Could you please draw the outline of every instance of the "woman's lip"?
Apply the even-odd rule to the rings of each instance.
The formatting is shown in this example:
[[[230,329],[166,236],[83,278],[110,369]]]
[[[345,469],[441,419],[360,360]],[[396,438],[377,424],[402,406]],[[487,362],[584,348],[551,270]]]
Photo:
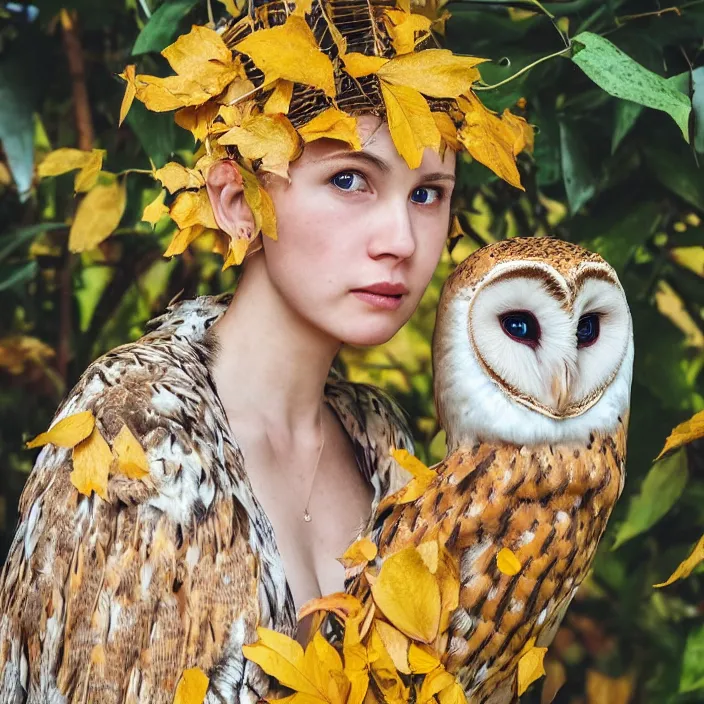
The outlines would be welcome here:
[[[361,300],[377,308],[388,310],[395,310],[399,308],[403,300],[403,295],[387,295],[376,293],[361,289],[351,291],[351,292]]]

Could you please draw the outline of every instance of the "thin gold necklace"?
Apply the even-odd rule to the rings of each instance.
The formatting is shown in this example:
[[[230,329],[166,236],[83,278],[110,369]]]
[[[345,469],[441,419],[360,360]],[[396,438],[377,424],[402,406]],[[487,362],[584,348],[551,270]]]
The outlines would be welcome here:
[[[308,510],[314,486],[314,481],[320,462],[325,442],[323,422],[323,407],[321,406],[319,415],[320,417],[320,446],[318,452],[316,463],[314,469],[312,481],[308,498],[305,506],[303,515],[304,521],[308,523],[312,521],[312,517]]]

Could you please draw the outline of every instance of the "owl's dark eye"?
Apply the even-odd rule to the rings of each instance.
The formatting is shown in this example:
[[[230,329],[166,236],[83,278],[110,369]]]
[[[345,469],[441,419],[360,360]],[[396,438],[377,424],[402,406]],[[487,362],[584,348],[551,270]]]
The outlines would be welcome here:
[[[531,312],[524,311],[515,311],[504,314],[500,317],[501,327],[508,336],[517,341],[533,347],[537,345],[540,339],[540,327],[536,319]]]
[[[579,320],[577,330],[577,337],[578,347],[586,347],[594,343],[599,336],[600,329],[599,316],[598,314],[588,314],[583,316]]]

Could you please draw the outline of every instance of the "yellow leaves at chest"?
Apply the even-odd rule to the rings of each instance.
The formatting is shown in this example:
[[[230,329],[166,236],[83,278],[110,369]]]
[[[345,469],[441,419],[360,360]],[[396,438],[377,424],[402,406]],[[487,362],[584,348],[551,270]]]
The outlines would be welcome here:
[[[310,28],[303,17],[296,15],[290,15],[284,24],[254,32],[244,39],[236,46],[237,50],[249,56],[254,63],[265,75],[265,85],[279,79],[283,79],[308,85],[322,90],[330,97],[335,97],[335,83],[333,66],[328,56],[321,51]]]
[[[545,675],[545,671],[543,663],[547,647],[535,647],[535,638],[531,638],[524,648],[518,664],[517,672],[518,688],[518,695],[521,696],[533,682]]]
[[[208,689],[209,683],[209,679],[205,673],[199,668],[191,668],[184,670],[176,688],[173,704],[202,704]]]
[[[94,490],[104,501],[108,499],[107,487],[110,474],[121,474],[131,479],[141,479],[149,474],[149,463],[144,449],[129,428],[124,424],[115,438],[111,448],[96,425],[94,413],[89,410],[71,415],[54,424],[50,429],[27,443],[28,449],[51,443],[60,447],[73,448],[70,480],[79,492],[89,497]]]
[[[503,574],[509,576],[514,576],[520,572],[522,566],[517,556],[509,548],[502,548],[497,555],[496,560],[499,571]]]
[[[355,541],[350,545],[342,556],[338,561],[347,569],[374,560],[377,554],[377,546],[366,536]]]

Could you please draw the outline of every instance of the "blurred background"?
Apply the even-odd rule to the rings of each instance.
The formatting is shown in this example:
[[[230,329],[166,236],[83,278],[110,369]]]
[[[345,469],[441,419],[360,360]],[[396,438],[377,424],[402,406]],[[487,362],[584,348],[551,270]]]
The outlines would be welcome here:
[[[445,27],[447,45],[454,51],[493,59],[481,68],[484,82],[499,86],[480,95],[492,110],[512,109],[536,127],[535,151],[519,158],[525,193],[514,189],[477,163],[460,160],[450,244],[416,316],[388,345],[370,350],[345,349],[339,363],[351,379],[382,385],[408,410],[421,459],[432,463],[445,455],[433,408],[430,342],[441,283],[457,263],[481,245],[512,236],[551,236],[577,242],[601,253],[617,269],[629,297],[635,327],[636,353],[626,486],[589,578],[580,591],[548,655],[547,677],[533,685],[521,701],[537,703],[603,704],[704,702],[704,571],[700,563],[689,578],[657,590],[704,533],[704,444],[697,440],[654,463],[672,428],[704,409],[704,278],[704,173],[698,165],[704,154],[704,2],[697,0],[677,4],[657,0],[475,1],[440,3],[428,0],[425,11],[452,14]],[[117,76],[128,63],[137,63],[139,71],[164,76],[165,62],[158,52],[189,27],[242,9],[230,0],[72,0],[34,3],[0,2],[0,457],[0,564],[15,531],[18,499],[37,452],[24,449],[24,442],[47,428],[59,403],[91,361],[110,348],[139,337],[146,321],[163,310],[173,295],[191,296],[233,290],[237,272],[220,270],[222,260],[203,237],[178,258],[163,258],[173,224],[165,218],[154,228],[141,220],[143,210],[160,192],[149,171],[173,159],[189,165],[193,138],[167,115],[152,114],[135,102],[123,127],[117,125],[124,84]],[[521,69],[565,48],[570,38],[585,30],[602,35],[645,68],[667,79],[695,106],[682,130],[668,114],[608,95],[564,55]],[[97,183],[118,186],[127,199],[74,195],[74,173],[40,180],[35,166],[59,147],[106,150]],[[83,200],[93,197],[91,227],[103,242],[79,255],[68,250],[69,229]]]

